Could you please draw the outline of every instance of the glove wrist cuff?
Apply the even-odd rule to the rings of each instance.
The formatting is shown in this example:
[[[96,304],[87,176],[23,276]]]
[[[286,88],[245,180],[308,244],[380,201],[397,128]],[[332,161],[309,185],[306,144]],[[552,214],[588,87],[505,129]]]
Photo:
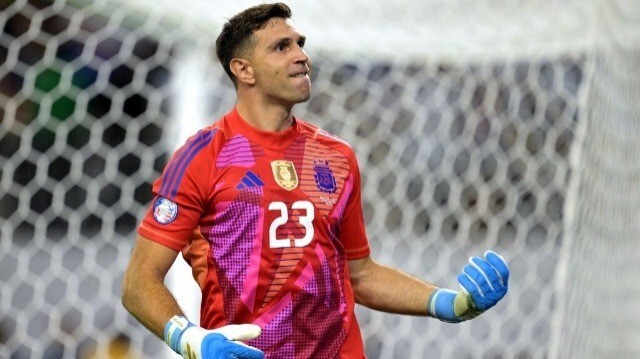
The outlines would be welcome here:
[[[179,315],[173,317],[166,323],[164,331],[164,340],[167,345],[174,351],[179,354],[181,354],[181,350],[180,341],[183,333],[189,328],[195,326],[184,317]]]
[[[428,315],[446,322],[459,322],[463,319],[455,315],[455,307],[454,305],[457,292],[447,289],[443,289],[439,288],[434,291],[429,298],[427,308]]]

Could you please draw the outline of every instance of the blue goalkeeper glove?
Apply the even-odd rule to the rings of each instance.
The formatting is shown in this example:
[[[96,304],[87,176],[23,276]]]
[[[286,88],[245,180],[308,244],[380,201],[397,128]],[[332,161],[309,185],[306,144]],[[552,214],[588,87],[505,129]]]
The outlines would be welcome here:
[[[181,316],[175,316],[165,325],[164,336],[164,341],[176,352],[184,358],[193,359],[211,359],[215,358],[236,359],[264,359],[264,353],[258,349],[247,345],[239,341],[248,340],[258,337],[261,333],[261,328],[253,324],[228,325],[214,330],[206,330],[191,323],[185,318]]]
[[[486,251],[484,258],[474,257],[470,258],[469,263],[463,268],[463,272],[456,278],[461,288],[458,292],[446,289],[437,289],[430,297],[428,303],[428,314],[445,322],[459,322],[474,318],[495,305],[505,296],[508,290],[509,268],[501,256],[492,251]]]

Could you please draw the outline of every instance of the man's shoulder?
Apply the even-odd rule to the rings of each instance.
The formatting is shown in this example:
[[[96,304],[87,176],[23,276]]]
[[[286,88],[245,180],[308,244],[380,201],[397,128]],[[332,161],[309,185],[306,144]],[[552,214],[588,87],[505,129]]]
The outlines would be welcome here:
[[[342,152],[348,152],[352,154],[353,150],[350,144],[338,136],[319,127],[309,123],[302,120],[297,119],[302,129],[309,137],[322,144],[328,147],[338,150]]]
[[[214,125],[208,125],[208,126],[201,128],[196,132],[191,134],[183,143],[183,147],[187,146],[188,147],[196,145],[196,146],[200,146],[204,144],[211,143],[215,138],[220,129]]]
[[[212,141],[212,144],[217,146],[217,147],[230,139],[234,134],[233,125],[230,121],[228,117],[233,115],[233,111],[230,112],[219,117],[214,122],[207,126],[201,129],[200,131],[208,132],[212,134],[214,141]]]
[[[175,152],[178,153],[183,153],[191,157],[199,157],[202,155],[208,156],[215,155],[221,144],[226,141],[226,135],[221,124],[222,119],[220,119],[215,122],[199,129],[197,132],[191,134]]]

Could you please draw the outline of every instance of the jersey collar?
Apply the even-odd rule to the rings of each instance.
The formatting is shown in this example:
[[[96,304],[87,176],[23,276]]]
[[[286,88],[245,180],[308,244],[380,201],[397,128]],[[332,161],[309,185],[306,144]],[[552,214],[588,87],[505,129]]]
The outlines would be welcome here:
[[[251,125],[241,117],[236,108],[235,108],[224,117],[233,132],[240,134],[263,147],[268,149],[280,151],[285,149],[293,142],[300,132],[298,120],[294,117],[292,126],[282,131],[276,132],[259,130]]]

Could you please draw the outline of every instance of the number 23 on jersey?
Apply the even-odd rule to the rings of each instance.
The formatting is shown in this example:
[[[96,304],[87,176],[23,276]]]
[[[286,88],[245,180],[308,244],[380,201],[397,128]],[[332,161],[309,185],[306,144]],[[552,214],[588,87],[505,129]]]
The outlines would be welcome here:
[[[302,201],[295,201],[289,209],[284,202],[276,201],[270,203],[268,209],[271,210],[280,212],[279,216],[272,221],[269,228],[269,244],[270,248],[283,248],[292,247],[292,241],[288,238],[277,238],[277,229],[288,222],[290,214],[293,210],[300,210],[303,212],[299,217],[298,221],[305,229],[305,235],[301,238],[295,238],[293,241],[293,247],[304,247],[311,243],[314,236],[314,231],[313,222],[315,214],[315,210],[313,204],[307,200]]]

